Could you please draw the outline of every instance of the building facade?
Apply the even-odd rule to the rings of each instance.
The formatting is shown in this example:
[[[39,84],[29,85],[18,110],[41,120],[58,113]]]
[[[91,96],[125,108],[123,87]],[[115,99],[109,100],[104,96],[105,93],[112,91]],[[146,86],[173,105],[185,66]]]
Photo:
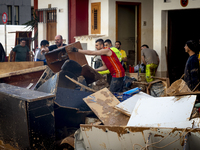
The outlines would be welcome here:
[[[7,42],[5,42],[5,27],[1,18],[0,21],[0,41],[6,51],[7,56],[8,56],[10,52],[14,47],[16,43],[16,31],[20,32],[27,31],[25,24],[24,26],[23,24],[31,20],[33,3],[33,0],[1,0],[0,3],[0,16],[2,19],[2,14],[5,12],[7,13],[8,19],[7,23],[6,24],[6,34]]]
[[[31,0],[1,0],[0,3],[0,16],[2,16],[3,12],[6,12],[8,16],[8,20],[7,25],[21,25],[31,20]],[[2,19],[0,19],[0,24],[3,24]]]
[[[160,64],[157,72],[157,76],[162,77],[170,77],[171,81],[172,82],[180,78],[184,71],[185,64],[187,60],[188,56],[184,51],[184,46],[186,41],[192,39],[198,40],[200,37],[199,25],[198,20],[198,16],[200,9],[200,0],[119,0],[84,0],[80,2],[80,0],[63,0],[55,1],[51,0],[47,2],[44,0],[40,0],[38,3],[38,9],[47,9],[49,5],[56,10],[57,19],[54,34],[62,34],[67,44],[76,41],[80,41],[82,44],[84,49],[95,50],[95,40],[99,38],[107,39],[111,39],[114,45],[115,40],[120,40],[122,43],[122,47],[128,55],[129,51],[133,51],[135,56],[134,61],[134,66],[141,62],[141,50],[140,48],[142,44],[147,44],[151,48],[155,49],[159,55],[160,60]],[[39,41],[48,37],[47,30],[47,26],[44,22],[39,24]],[[87,55],[88,64],[91,64],[91,57]]]
[[[200,30],[199,26],[200,24],[198,20],[200,12],[200,0],[154,0],[153,9],[154,7],[153,16],[153,25],[154,23],[153,30],[153,47],[158,53],[160,57],[161,62],[158,69],[158,76],[169,76],[171,82],[172,82],[178,79],[184,74],[184,70],[186,62],[189,56],[185,51],[184,48],[186,41],[191,40],[195,40],[199,43],[200,34]]]
[[[141,44],[148,44],[151,48],[153,45],[153,0],[123,0],[119,1],[115,0],[62,0],[56,1],[50,0],[47,2],[44,0],[38,0],[38,8],[39,14],[42,18],[38,24],[38,28],[39,34],[38,41],[45,39],[52,41],[52,45],[54,42],[54,37],[51,35],[61,34],[63,37],[66,44],[71,43],[76,41],[80,41],[84,49],[95,50],[95,45],[94,41],[98,38],[102,38],[105,39],[109,38],[113,43],[117,40],[121,40],[124,50],[128,53],[129,50],[134,51],[135,55],[135,61],[136,65],[141,60],[140,53],[140,48]],[[56,15],[56,22],[52,25],[48,25],[48,18],[49,14],[48,11],[54,11]],[[91,57],[87,56],[88,63],[91,64]]]

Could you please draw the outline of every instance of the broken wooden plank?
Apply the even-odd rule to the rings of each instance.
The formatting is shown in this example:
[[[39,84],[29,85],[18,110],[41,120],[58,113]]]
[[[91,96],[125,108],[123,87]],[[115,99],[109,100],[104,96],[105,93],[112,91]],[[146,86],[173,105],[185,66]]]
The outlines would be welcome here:
[[[93,83],[94,82],[103,78],[104,77],[91,67],[87,65],[83,65],[85,66],[82,66],[82,70],[81,75],[84,76],[85,79],[87,84]]]
[[[127,126],[140,126],[140,127],[152,124],[156,124],[172,122],[180,122],[189,121],[194,104],[196,99],[196,95],[191,95],[189,96],[181,96],[173,97],[175,96],[167,97],[145,98],[143,98],[138,100],[132,113],[129,121]]]
[[[24,74],[29,73],[40,71],[44,71],[45,70],[47,66],[43,65],[44,66],[41,66],[30,68],[25,69],[11,72],[2,74],[0,74],[0,78],[10,77],[11,76]]]
[[[106,88],[103,89],[95,93],[90,95],[87,97],[83,99],[91,109],[96,115],[103,123],[105,125],[126,125],[129,119],[129,117],[118,111],[119,110],[114,109],[114,106],[120,103],[118,99]]]
[[[82,87],[83,88],[84,88],[89,91],[94,92],[96,92],[96,90],[94,90],[80,83],[72,78],[71,78],[66,75],[64,76],[76,84]]]
[[[0,62],[0,75],[3,74],[4,74],[17,71],[26,69],[40,66],[43,66],[43,61],[32,62],[30,61],[27,61],[23,62]]]

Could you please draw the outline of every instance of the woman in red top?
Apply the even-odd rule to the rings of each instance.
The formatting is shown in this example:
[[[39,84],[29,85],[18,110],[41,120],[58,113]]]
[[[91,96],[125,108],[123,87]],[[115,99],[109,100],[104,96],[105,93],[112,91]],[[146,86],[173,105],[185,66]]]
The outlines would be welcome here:
[[[78,49],[74,47],[71,50],[71,52],[77,52],[88,55],[100,55],[103,61],[103,66],[100,66],[102,67],[96,69],[96,71],[103,71],[108,69],[110,72],[112,76],[112,78],[110,86],[110,91],[113,92],[122,92],[123,86],[123,81],[125,74],[124,68],[122,66],[118,58],[114,52],[110,49],[103,49],[104,47],[104,43],[103,39],[98,39],[95,44],[97,51],[84,50]]]

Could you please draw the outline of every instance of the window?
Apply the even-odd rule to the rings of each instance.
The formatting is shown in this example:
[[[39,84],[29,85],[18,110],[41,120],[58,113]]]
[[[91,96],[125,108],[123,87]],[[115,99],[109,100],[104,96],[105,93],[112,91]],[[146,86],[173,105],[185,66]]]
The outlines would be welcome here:
[[[7,9],[8,14],[6,15],[8,15],[8,19],[7,23],[8,25],[12,25],[12,6],[8,5],[7,7],[8,11]]]
[[[56,22],[57,19],[56,18],[57,16],[56,9],[52,10],[47,11],[47,22]]]
[[[15,25],[19,25],[19,6],[15,6],[15,17],[14,15],[15,19],[14,25],[15,23]]]
[[[100,34],[100,21],[101,15],[100,17],[101,11],[101,3],[99,2],[97,3],[91,3],[91,34]]]
[[[46,23],[51,22],[57,22],[57,9],[55,8],[52,8],[48,9],[40,9],[36,10],[36,14],[38,15],[38,22],[42,22],[44,23],[48,22]]]

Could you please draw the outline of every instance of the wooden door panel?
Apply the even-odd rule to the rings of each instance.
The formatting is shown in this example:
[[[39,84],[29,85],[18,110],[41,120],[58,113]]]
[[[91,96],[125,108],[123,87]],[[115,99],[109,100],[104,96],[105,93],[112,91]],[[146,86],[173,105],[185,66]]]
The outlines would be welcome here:
[[[47,25],[47,40],[49,41],[53,41],[56,35],[56,27],[57,23],[55,22],[48,22]]]

